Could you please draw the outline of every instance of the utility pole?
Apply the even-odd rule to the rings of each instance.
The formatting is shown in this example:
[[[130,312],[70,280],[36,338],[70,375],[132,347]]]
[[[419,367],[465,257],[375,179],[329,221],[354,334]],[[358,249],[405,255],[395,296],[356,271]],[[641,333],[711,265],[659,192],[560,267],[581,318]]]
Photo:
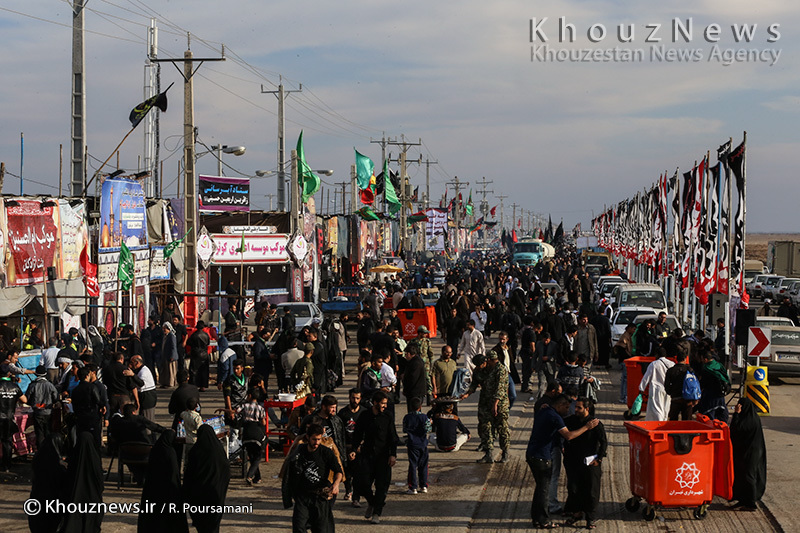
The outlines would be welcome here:
[[[150,171],[150,175],[145,181],[145,192],[147,197],[155,197],[159,189],[159,178],[158,165],[159,143],[158,119],[160,111],[157,107],[143,117],[144,138],[143,163],[140,170]],[[157,58],[158,42],[158,33],[155,18],[151,18],[150,25],[147,29],[147,58],[145,62],[145,76],[144,101],[160,93],[160,65],[151,60]]]
[[[357,202],[357,197],[356,193],[357,187],[356,180],[357,182],[357,176],[356,165],[352,163],[351,168],[351,204],[350,211],[354,213]]]
[[[347,180],[341,182],[337,182],[334,184],[341,187],[341,193],[342,205],[341,214],[344,215],[347,213],[345,208],[346,204],[346,187],[348,184]],[[334,197],[334,211],[336,211],[335,206],[336,208],[336,202]]]
[[[501,233],[504,228],[504,199],[509,197],[507,196],[509,195],[496,195],[496,196],[500,201],[500,225]]]
[[[190,48],[191,43],[189,34],[187,34],[187,48],[183,58],[152,58],[152,62],[171,62],[181,73],[184,80],[184,172],[185,224],[188,234],[184,242],[185,261],[184,270],[184,292],[196,293],[197,287],[197,260],[196,245],[198,229],[197,208],[197,178],[195,172],[195,135],[193,93],[193,76],[202,64],[207,61],[224,61],[224,46],[220,58],[194,58]],[[179,61],[183,63],[183,72],[178,66]],[[200,62],[195,69],[194,65],[195,61]]]
[[[481,204],[480,208],[485,222],[485,218],[488,217],[489,211],[489,207],[486,198],[487,193],[494,193],[494,190],[489,191],[486,189],[487,185],[492,184],[494,180],[488,180],[484,177],[482,177],[482,181],[476,181],[475,184],[477,187],[478,185],[482,187],[478,192],[482,194]],[[486,230],[485,228],[482,230],[483,242],[484,247],[486,247]]]
[[[386,147],[390,139],[386,138],[385,133],[386,132],[382,132],[381,140],[373,140],[370,137],[370,144],[381,144],[381,169],[383,169],[385,165],[386,159]],[[385,194],[385,184],[384,189],[382,205],[382,211],[385,210],[386,205]],[[388,176],[384,176],[384,181],[390,177]]]
[[[431,161],[428,159],[426,159],[426,190],[425,207],[427,210],[430,206],[430,165],[434,164],[438,164],[438,161]]]
[[[284,211],[286,210],[285,201],[286,197],[285,184],[285,114],[284,109],[285,99],[289,94],[302,92],[302,84],[299,84],[299,89],[295,90],[285,90],[283,85],[281,75],[278,90],[267,91],[262,84],[261,89],[262,94],[268,93],[275,94],[278,100],[278,172],[277,195],[278,200],[277,211]]]
[[[264,195],[269,198],[269,211],[272,211],[273,209],[273,199],[276,195],[273,193],[269,193]]]
[[[515,203],[511,205],[512,209],[512,222],[511,227],[513,231],[514,229],[515,231],[517,222],[516,215],[516,208],[522,206],[519,204]]]
[[[86,140],[85,91],[86,86],[84,69],[85,59],[84,32],[84,12],[85,0],[74,0],[72,4],[73,10],[72,70],[71,97],[71,138],[70,195],[75,196],[80,196],[84,193],[85,183],[84,178],[86,161],[84,157]]]
[[[452,186],[454,190],[455,208],[455,230],[456,234],[455,245],[455,251],[457,255],[460,250],[460,218],[461,214],[460,212],[461,208],[458,204],[458,198],[461,190],[466,188],[469,184],[469,182],[461,182],[456,175],[452,181],[445,184],[449,186]]]
[[[399,159],[400,167],[400,175],[401,189],[399,199],[401,204],[400,215],[400,241],[401,251],[407,252],[407,235],[408,237],[407,222],[406,203],[408,196],[410,185],[406,171],[407,167],[407,151],[413,146],[421,146],[421,139],[416,143],[412,143],[405,141],[404,135],[401,135],[401,142],[388,140],[384,142],[388,145],[395,145],[401,147],[401,151]],[[421,163],[422,159],[420,154],[419,163]]]

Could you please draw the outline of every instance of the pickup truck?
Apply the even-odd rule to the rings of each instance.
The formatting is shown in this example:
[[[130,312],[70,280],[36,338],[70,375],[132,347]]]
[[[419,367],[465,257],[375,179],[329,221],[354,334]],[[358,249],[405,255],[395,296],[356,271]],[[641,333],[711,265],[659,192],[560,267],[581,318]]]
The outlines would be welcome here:
[[[362,302],[368,292],[368,288],[361,286],[332,286],[328,292],[328,300],[320,303],[320,307],[323,314],[337,314],[346,313],[351,314],[356,312],[362,310]]]
[[[771,353],[767,360],[762,359],[762,363],[769,367],[771,373],[782,375],[800,375],[800,327],[796,327],[789,318],[769,316],[771,317],[756,317],[756,326],[771,328]]]

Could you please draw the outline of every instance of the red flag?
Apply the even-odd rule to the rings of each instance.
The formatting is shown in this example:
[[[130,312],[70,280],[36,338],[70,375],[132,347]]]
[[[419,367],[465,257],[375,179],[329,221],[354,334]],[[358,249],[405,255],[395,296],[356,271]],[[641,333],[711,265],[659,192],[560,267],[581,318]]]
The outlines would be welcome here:
[[[92,297],[99,297],[100,293],[99,289],[99,285],[97,277],[97,264],[91,263],[88,257],[88,245],[85,245],[80,255],[79,263],[84,273],[84,282],[87,289],[87,293]]]
[[[521,228],[522,224],[522,220],[521,217],[518,221],[517,227]]]
[[[496,211],[497,206],[494,206],[490,211],[491,216],[494,217],[495,217]]]
[[[512,240],[514,243],[518,242],[518,238],[516,232],[516,230],[512,230]]]
[[[375,195],[371,188],[368,188],[361,190],[360,193],[361,202],[364,204],[370,205],[374,203]]]

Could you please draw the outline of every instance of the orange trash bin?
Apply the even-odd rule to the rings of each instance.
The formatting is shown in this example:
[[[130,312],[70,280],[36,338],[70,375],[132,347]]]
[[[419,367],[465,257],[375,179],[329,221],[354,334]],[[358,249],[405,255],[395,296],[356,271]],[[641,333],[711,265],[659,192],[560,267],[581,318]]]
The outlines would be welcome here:
[[[632,512],[638,511],[640,498],[647,502],[643,515],[645,520],[654,520],[656,507],[667,508],[694,507],[694,517],[700,519],[706,517],[708,505],[716,494],[730,500],[733,480],[733,465],[729,429],[725,423],[698,415],[697,420],[685,421],[658,421],[624,422],[629,436],[630,468],[630,486],[633,497],[626,502],[625,507]]]
[[[417,331],[418,327],[423,325],[427,327],[430,332],[429,338],[435,338],[437,334],[437,324],[435,306],[428,306],[423,309],[402,309],[398,310],[398,315],[401,321],[402,335],[405,340],[409,340],[417,336]]]

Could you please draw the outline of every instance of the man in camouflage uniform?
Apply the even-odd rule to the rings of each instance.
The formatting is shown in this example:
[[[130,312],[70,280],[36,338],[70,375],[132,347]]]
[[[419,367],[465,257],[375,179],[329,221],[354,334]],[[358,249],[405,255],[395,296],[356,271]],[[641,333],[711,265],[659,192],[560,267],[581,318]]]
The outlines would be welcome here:
[[[428,328],[424,325],[420,325],[417,330],[418,336],[408,342],[405,350],[407,353],[413,344],[419,348],[419,354],[424,363],[427,379],[427,403],[430,405],[432,394],[431,372],[433,363],[434,353],[432,349]]]
[[[505,366],[499,362],[498,354],[492,350],[485,356],[480,355],[475,357],[474,361],[476,365],[472,381],[468,390],[460,399],[464,399],[481,387],[478,408],[478,431],[481,441],[481,448],[484,452],[484,456],[476,462],[483,463],[494,463],[492,452],[495,437],[499,438],[499,443],[502,450],[502,457],[495,462],[508,462],[510,431],[508,425],[509,408],[508,387],[509,373]]]

